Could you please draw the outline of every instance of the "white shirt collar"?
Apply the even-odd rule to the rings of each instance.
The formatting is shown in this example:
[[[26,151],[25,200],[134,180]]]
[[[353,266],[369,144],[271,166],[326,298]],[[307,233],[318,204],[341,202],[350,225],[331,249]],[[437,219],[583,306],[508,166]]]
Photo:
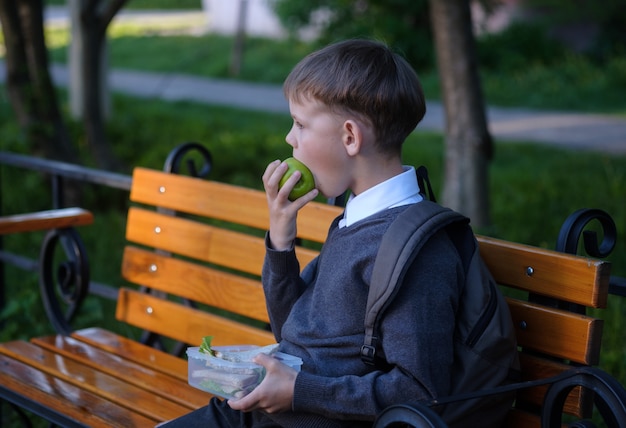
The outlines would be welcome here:
[[[356,196],[350,196],[346,205],[343,219],[340,220],[339,227],[347,227],[382,210],[419,202],[423,199],[419,192],[419,188],[416,173],[414,167],[410,166],[403,166],[404,172],[393,177],[367,190]]]

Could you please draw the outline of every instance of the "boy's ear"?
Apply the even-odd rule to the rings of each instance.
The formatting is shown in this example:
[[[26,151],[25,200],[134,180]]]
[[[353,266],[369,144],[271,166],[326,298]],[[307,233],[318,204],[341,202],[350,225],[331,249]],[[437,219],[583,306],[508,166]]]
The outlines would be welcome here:
[[[358,122],[354,120],[349,119],[344,122],[343,127],[344,134],[343,137],[343,143],[347,153],[350,156],[354,156],[358,154],[361,150],[363,144],[364,134],[363,130]]]

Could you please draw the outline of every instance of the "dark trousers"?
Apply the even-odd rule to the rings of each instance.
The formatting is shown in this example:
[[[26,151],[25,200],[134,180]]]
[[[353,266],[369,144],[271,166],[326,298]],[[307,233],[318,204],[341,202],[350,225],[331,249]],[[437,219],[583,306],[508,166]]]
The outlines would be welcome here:
[[[234,410],[227,404],[226,400],[220,400],[214,397],[208,404],[208,405],[159,426],[167,428],[193,428],[200,427],[205,428],[209,427],[214,428],[279,428],[281,427],[264,414],[260,412],[243,412]]]

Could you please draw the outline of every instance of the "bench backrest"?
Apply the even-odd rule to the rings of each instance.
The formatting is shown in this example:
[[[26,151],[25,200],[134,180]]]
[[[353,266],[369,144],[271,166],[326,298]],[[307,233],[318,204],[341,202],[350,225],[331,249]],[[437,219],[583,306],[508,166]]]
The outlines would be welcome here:
[[[216,345],[253,343],[261,345],[275,342],[270,331],[260,277],[265,252],[264,233],[269,222],[264,192],[221,183],[140,168],[135,168],[130,198],[136,204],[128,212],[126,236],[129,243],[124,252],[122,274],[125,279],[140,286],[139,290],[128,287],[120,289],[116,318],[130,324],[180,342],[198,346],[203,336],[212,335]],[[607,301],[610,265],[606,262],[486,237],[478,236],[482,256],[497,281],[506,291],[517,334],[524,380],[544,378],[570,368],[570,364],[598,365],[603,321],[585,314],[585,308],[604,308]],[[298,235],[303,244],[296,249],[302,268],[315,257],[333,219],[341,213],[341,208],[315,202],[304,207],[298,216]],[[546,387],[525,390],[519,393],[516,408],[539,408]],[[567,399],[566,412],[581,416],[588,412],[590,402],[577,388]],[[517,425],[511,422],[510,426],[539,426],[537,415],[515,410]]]
[[[495,239],[482,236],[478,236],[482,256],[497,282],[505,289],[518,290],[504,293],[515,296],[507,298],[516,330],[522,370],[522,380],[533,380],[555,375],[576,365],[597,365],[599,361],[603,323],[602,319],[586,315],[587,308],[606,308],[610,273],[610,263],[603,261]],[[507,426],[540,426],[538,415],[547,387],[538,387],[519,391],[515,410]],[[588,417],[591,410],[591,398],[582,393],[580,388],[575,388],[568,397],[565,406],[565,412],[581,417]]]
[[[264,192],[221,183],[140,168],[134,169],[130,200],[137,204],[128,210],[126,237],[129,243],[123,254],[122,274],[125,279],[142,287],[139,291],[123,287],[119,294],[116,316],[119,320],[186,344],[199,345],[203,336],[213,335],[215,345],[250,344],[268,344],[275,341],[267,327],[268,319],[260,277],[265,252],[264,233],[269,223],[266,200]],[[340,212],[339,208],[322,203],[311,203],[299,214],[298,235],[305,243],[320,243],[324,240],[331,222]],[[318,254],[317,250],[300,245],[296,250],[303,267]]]

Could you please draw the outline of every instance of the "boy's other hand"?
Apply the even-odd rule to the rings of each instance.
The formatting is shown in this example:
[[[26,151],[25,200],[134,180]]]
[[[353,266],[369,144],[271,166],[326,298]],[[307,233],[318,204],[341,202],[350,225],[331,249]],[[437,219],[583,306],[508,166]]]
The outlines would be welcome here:
[[[297,212],[305,205],[314,199],[318,194],[318,190],[314,189],[303,196],[292,202],[288,198],[289,194],[300,178],[300,172],[296,171],[285,183],[282,188],[279,185],[281,179],[287,170],[289,166],[284,162],[277,160],[270,163],[267,167],[262,178],[267,199],[270,219],[269,232],[270,242],[273,249],[280,251],[290,249],[297,233],[296,224]]]
[[[257,410],[267,413],[276,413],[290,411],[292,410],[292,405],[295,382],[298,372],[294,369],[282,363],[277,359],[265,354],[260,353],[252,360],[257,364],[262,365],[266,370],[266,375],[264,379],[251,393],[240,399],[231,399],[227,402],[231,408],[246,412]]]

